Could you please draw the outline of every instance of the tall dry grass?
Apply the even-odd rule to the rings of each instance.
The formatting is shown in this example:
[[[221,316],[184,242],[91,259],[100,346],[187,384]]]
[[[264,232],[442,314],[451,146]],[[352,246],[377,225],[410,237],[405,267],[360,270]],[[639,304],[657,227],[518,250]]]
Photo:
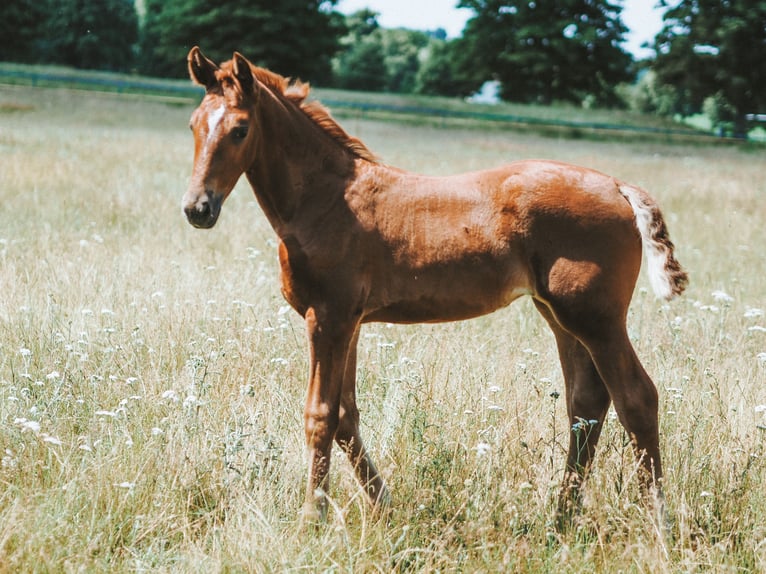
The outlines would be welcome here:
[[[203,572],[240,571],[498,571],[637,572],[766,571],[766,332],[764,151],[665,144],[562,141],[512,133],[450,130],[350,120],[345,125],[391,164],[431,174],[478,169],[525,157],[555,158],[595,167],[648,189],[659,199],[692,283],[685,297],[668,305],[654,300],[642,275],[630,314],[630,335],[659,389],[670,532],[658,534],[638,497],[632,453],[620,425],[611,419],[604,433],[578,527],[560,536],[551,524],[569,430],[562,396],[563,384],[551,335],[528,301],[475,321],[435,326],[367,325],[360,341],[359,397],[366,440],[393,490],[393,508],[383,519],[371,514],[344,458],[333,459],[332,510],[327,528],[304,530],[297,519],[305,478],[302,413],[307,361],[302,323],[279,296],[274,237],[246,186],[239,184],[215,230],[193,230],[180,214],[180,199],[189,176],[193,144],[186,128],[190,109],[146,100],[62,91],[1,88],[0,103],[0,572],[114,571]]]

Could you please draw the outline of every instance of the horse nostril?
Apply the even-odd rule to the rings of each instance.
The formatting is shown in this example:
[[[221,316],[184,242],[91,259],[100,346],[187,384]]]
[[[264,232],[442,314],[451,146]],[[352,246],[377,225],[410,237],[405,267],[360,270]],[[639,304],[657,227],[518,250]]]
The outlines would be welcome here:
[[[196,206],[196,215],[203,217],[208,217],[211,213],[211,208],[210,203],[205,196]]]
[[[212,192],[206,191],[205,195],[197,197],[195,201],[188,203],[184,206],[184,212],[188,220],[193,226],[201,228],[208,228],[213,226],[216,221],[220,206],[220,202],[217,201]]]

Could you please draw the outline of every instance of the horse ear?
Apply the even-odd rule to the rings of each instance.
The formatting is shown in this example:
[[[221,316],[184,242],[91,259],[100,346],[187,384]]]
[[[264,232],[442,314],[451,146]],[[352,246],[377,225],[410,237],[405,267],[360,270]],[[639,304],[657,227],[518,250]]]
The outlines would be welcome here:
[[[198,46],[194,46],[190,51],[187,58],[189,71],[191,79],[200,85],[204,86],[208,91],[217,84],[215,73],[219,68],[201,52]]]
[[[239,82],[244,94],[248,95],[252,94],[255,86],[255,81],[253,77],[250,62],[238,52],[234,52],[233,59],[233,68],[235,76]]]

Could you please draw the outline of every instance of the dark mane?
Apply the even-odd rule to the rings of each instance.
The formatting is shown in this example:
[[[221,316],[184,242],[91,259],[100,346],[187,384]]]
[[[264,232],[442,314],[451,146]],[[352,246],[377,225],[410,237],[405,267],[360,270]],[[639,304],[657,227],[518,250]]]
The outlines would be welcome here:
[[[251,67],[254,78],[273,93],[291,102],[302,111],[318,126],[332,138],[357,157],[377,164],[378,160],[373,152],[360,140],[348,134],[332,117],[329,111],[318,101],[306,101],[310,91],[310,84],[296,80],[291,80],[269,70],[255,66]],[[232,74],[232,62],[226,62],[221,65],[221,70],[230,78]]]

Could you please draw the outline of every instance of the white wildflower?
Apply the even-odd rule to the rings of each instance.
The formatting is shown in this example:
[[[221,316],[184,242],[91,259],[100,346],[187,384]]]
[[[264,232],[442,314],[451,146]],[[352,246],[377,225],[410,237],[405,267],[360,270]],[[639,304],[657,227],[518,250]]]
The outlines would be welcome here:
[[[44,434],[43,442],[49,443],[55,445],[62,445],[62,441],[59,438]]]
[[[164,399],[168,400],[172,402],[177,402],[181,401],[177,393],[173,390],[166,390],[161,394],[161,398]]]
[[[21,348],[19,351],[20,354],[24,357],[29,357],[32,355],[32,351],[30,349],[26,348]]]
[[[712,292],[713,299],[718,302],[725,303],[730,303],[734,301],[734,298],[722,290],[717,290]]]
[[[182,405],[186,408],[191,408],[196,406],[200,406],[202,404],[195,395],[188,395],[184,400]]]
[[[40,431],[41,426],[39,422],[31,420],[27,420],[26,418],[14,418],[14,424],[20,425],[23,432],[28,430],[36,433]]]
[[[475,451],[476,449],[477,456],[483,456],[487,454],[491,451],[491,446],[487,443],[483,442],[479,442],[474,449]]]
[[[764,312],[762,309],[758,308],[750,308],[748,307],[745,312],[744,315],[745,318],[753,318],[760,317],[764,316]]]
[[[16,467],[18,463],[18,458],[14,457],[13,452],[9,449],[5,449],[5,454],[0,461],[0,467],[5,468],[11,469]]]

